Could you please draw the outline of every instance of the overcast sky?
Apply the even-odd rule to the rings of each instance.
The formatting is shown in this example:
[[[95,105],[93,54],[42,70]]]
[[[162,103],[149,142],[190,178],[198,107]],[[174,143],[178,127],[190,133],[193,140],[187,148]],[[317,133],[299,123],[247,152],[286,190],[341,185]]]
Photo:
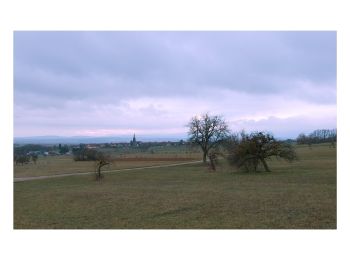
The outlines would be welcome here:
[[[246,130],[261,130],[270,131],[278,137],[295,137],[302,132],[308,133],[317,128],[336,128],[336,32],[226,32],[14,32],[14,137],[51,135],[68,136],[104,136],[133,135],[186,136],[186,125],[191,117],[208,112],[213,115],[222,115],[233,131]]]

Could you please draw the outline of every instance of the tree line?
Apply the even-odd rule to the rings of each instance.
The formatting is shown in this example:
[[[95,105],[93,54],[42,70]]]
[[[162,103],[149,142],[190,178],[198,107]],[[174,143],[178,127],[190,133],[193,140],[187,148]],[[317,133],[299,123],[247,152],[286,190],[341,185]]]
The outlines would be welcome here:
[[[66,154],[70,149],[68,145],[63,145],[59,144],[58,147],[56,145],[52,146],[43,145],[35,144],[28,144],[21,146],[16,146],[15,144],[14,151],[14,161],[16,164],[22,164],[20,165],[26,164],[32,161],[36,164],[36,163],[38,159],[39,155],[45,155],[48,153],[52,153],[56,155],[61,154]]]
[[[187,125],[188,129],[189,143],[200,147],[202,151],[202,159],[203,163],[207,163],[208,158],[211,169],[215,170],[215,166],[218,162],[218,156],[224,157],[230,165],[248,172],[256,172],[259,168],[263,168],[267,172],[271,171],[267,162],[272,157],[281,158],[289,162],[297,160],[297,156],[291,142],[277,140],[271,133],[260,131],[249,133],[242,131],[238,133],[232,133],[229,128],[225,120],[219,116],[211,116],[207,113],[202,115],[191,118]],[[97,179],[101,179],[101,168],[111,162],[111,158],[108,154],[89,148],[85,144],[80,144],[80,147],[72,147],[73,159],[76,161],[96,161],[96,173]],[[333,143],[336,142],[337,133],[335,129],[320,129],[314,131],[308,135],[300,134],[296,140],[298,144],[309,144],[329,142]],[[36,150],[41,152],[49,148],[38,145],[29,145],[21,147],[15,147],[15,163],[28,163],[31,158],[35,163],[38,157],[37,154],[28,154],[28,151]],[[63,146],[59,145],[58,150],[61,155],[69,151],[67,144]]]
[[[89,148],[85,145],[84,144],[80,144],[80,146],[75,148],[72,148],[73,158],[74,161],[94,161],[98,160],[101,156],[102,152],[98,151],[99,150]]]
[[[307,135],[303,133],[299,134],[299,135],[296,140],[298,144],[306,144],[311,145],[309,144],[328,143],[335,143],[337,139],[337,129],[318,129]]]
[[[26,164],[27,164],[32,160],[36,165],[36,163],[38,159],[38,155],[34,153],[30,154],[15,154],[14,157],[14,161],[16,165],[21,164],[21,165]]]

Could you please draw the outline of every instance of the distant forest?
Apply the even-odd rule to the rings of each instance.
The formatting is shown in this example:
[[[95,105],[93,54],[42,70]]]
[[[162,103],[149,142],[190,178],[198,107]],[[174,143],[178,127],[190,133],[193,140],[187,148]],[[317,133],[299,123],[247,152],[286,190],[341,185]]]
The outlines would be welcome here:
[[[303,133],[302,133],[298,136],[296,140],[298,144],[313,144],[330,142],[331,143],[335,143],[337,139],[337,129],[318,129],[307,135]]]

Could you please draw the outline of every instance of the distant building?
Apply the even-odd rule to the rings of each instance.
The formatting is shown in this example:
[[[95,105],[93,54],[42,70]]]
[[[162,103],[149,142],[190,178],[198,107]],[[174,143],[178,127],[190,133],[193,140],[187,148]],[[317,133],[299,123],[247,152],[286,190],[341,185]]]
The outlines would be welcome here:
[[[138,145],[137,141],[136,140],[135,134],[134,132],[133,138],[130,142],[130,146],[133,147],[137,147]]]

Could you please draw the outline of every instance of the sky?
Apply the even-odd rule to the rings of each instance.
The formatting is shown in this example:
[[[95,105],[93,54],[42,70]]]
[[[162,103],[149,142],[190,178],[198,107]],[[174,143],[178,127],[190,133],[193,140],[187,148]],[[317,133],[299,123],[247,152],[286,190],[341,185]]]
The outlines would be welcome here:
[[[14,137],[43,136],[131,136],[135,134],[141,136],[172,136],[187,137],[187,125],[191,118],[205,113],[222,116],[232,131],[268,131],[281,138],[295,138],[300,133],[308,133],[321,128],[336,128],[337,115],[336,102],[336,31],[330,31],[157,31],[80,31],[36,31],[15,31],[14,36]]]

